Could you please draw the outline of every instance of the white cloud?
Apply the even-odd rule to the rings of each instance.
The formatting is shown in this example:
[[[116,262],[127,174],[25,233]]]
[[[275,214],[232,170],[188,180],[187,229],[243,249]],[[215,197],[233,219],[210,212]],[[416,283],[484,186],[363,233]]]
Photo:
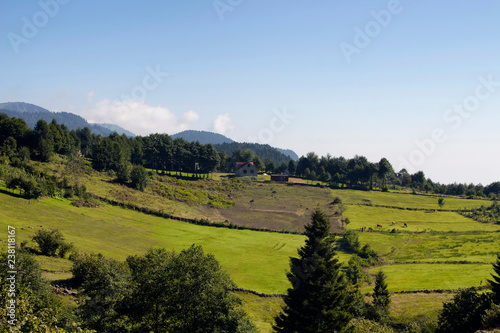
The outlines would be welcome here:
[[[182,115],[181,120],[182,123],[193,123],[199,120],[200,116],[195,112],[193,111],[188,111]]]
[[[82,114],[89,122],[102,123],[112,123],[120,126],[138,135],[147,135],[151,133],[162,133],[173,134],[190,128],[192,124],[199,119],[199,115],[193,111],[189,111],[179,117],[166,108],[147,105],[142,101],[129,100],[125,101],[112,101],[105,99],[98,102],[93,109],[86,111]]]
[[[235,127],[232,122],[231,118],[230,118],[228,113],[226,113],[217,116],[212,125],[212,130],[217,133],[224,135],[229,132],[233,131]]]

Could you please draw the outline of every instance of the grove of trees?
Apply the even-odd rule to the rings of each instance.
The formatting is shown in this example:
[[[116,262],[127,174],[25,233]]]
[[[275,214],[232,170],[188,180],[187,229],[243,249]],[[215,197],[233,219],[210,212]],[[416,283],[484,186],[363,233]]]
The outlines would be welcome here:
[[[197,142],[189,142],[181,138],[174,139],[166,134],[153,134],[142,137],[129,137],[113,133],[106,137],[93,134],[88,127],[69,131],[65,125],[58,124],[55,120],[49,123],[44,120],[39,120],[32,131],[23,120],[0,114],[0,164],[8,162],[13,166],[24,167],[30,159],[47,161],[55,154],[70,156],[82,155],[92,160],[92,166],[98,171],[114,171],[119,182],[131,181],[133,166],[142,166],[156,171],[185,172],[196,174],[207,174],[215,171],[233,172],[236,162],[251,161],[261,171],[272,173],[287,173],[301,177],[311,181],[320,181],[330,185],[366,189],[378,188],[385,192],[390,186],[412,188],[417,191],[446,195],[495,198],[500,196],[500,182],[495,182],[485,186],[481,184],[464,184],[456,183],[447,185],[434,182],[421,171],[410,175],[405,168],[397,172],[386,158],[382,158],[377,162],[370,162],[366,157],[357,155],[350,159],[328,155],[320,157],[312,151],[296,160],[285,159],[284,155],[268,145],[244,144],[201,144]],[[10,177],[15,179],[11,186],[19,189],[34,197],[42,194],[33,184],[40,180],[34,179],[28,170],[24,177]],[[141,190],[147,182],[147,178],[137,179],[139,170],[135,169],[133,185]]]

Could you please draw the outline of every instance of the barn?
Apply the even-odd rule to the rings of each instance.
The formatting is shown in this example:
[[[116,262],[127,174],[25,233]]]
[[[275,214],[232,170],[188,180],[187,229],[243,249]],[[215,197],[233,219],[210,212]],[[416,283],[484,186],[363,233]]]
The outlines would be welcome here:
[[[288,175],[278,174],[274,174],[272,175],[271,176],[271,181],[286,182],[290,181],[289,180],[289,176]]]
[[[252,176],[256,176],[258,175],[258,171],[256,167],[254,166],[253,162],[237,162],[236,165],[235,176],[237,177]]]

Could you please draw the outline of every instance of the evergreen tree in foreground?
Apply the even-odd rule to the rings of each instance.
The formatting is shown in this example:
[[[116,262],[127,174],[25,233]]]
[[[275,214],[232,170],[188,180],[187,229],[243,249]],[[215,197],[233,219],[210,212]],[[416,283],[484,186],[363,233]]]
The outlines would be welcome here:
[[[491,289],[494,295],[493,294],[494,301],[495,299],[496,304],[500,304],[500,254],[498,254],[497,257],[497,262],[493,264],[493,267],[496,274],[496,276],[492,274],[492,280],[488,280]]]
[[[289,289],[285,302],[282,313],[275,318],[274,331],[279,332],[286,332],[315,333],[340,331],[348,324],[351,318],[350,311],[350,306],[347,301],[347,286],[341,270],[341,265],[335,257],[336,251],[334,244],[334,237],[330,235],[330,223],[324,212],[318,209],[312,214],[310,224],[305,226],[306,244],[298,250],[299,258],[291,258],[291,272],[286,274],[293,287]]]
[[[376,320],[381,321],[385,321],[389,315],[390,296],[389,294],[388,287],[386,281],[385,282],[386,277],[382,271],[379,271],[376,276],[373,297],[373,305],[375,309],[376,315]]]

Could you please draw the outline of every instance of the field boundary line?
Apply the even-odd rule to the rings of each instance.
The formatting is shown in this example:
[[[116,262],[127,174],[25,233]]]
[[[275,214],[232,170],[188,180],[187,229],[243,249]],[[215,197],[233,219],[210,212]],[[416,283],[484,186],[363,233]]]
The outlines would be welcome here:
[[[387,262],[379,266],[398,265],[421,264],[441,264],[439,265],[445,264],[452,265],[456,265],[465,264],[463,265],[472,264],[490,265],[494,262],[487,262],[471,261],[467,261],[463,260],[465,261],[437,261],[427,262],[419,261],[415,261]]]
[[[421,208],[409,207],[394,206],[384,205],[365,203],[343,203],[346,205],[352,205],[372,207],[383,208],[394,209],[405,210],[414,211],[435,212],[454,212],[458,213],[463,212],[470,212],[473,210],[467,209],[459,209],[455,210],[441,209]]]

